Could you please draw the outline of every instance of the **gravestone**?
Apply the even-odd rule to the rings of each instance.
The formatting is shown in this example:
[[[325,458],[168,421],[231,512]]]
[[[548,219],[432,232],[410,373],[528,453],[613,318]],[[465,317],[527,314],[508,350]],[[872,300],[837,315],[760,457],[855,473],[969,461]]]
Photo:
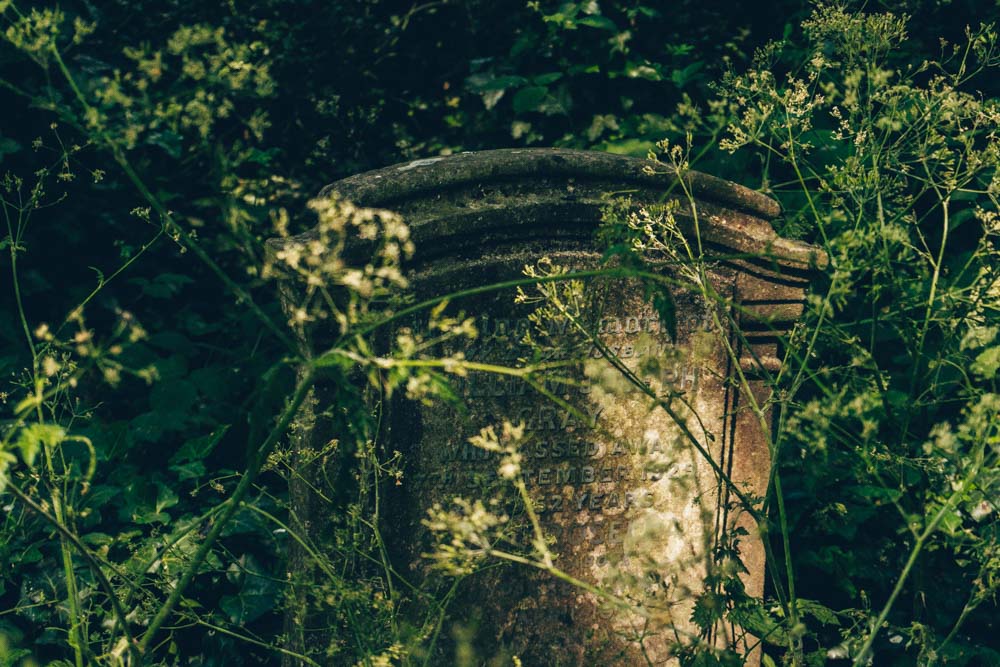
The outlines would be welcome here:
[[[456,508],[455,497],[482,501],[487,510],[507,518],[489,547],[532,559],[536,532],[506,477],[497,473],[503,457],[468,442],[482,427],[522,424],[519,471],[560,578],[537,567],[489,558],[457,587],[434,664],[449,664],[453,623],[469,636],[482,664],[567,665],[669,664],[676,645],[701,641],[748,651],[748,664],[760,660],[752,639],[740,628],[717,622],[707,634],[691,621],[707,572],[730,566],[717,556],[736,538],[747,594],[763,594],[765,555],[756,524],[739,499],[765,495],[770,468],[769,415],[749,408],[768,403],[767,375],[780,369],[779,339],[800,314],[809,271],[826,258],[814,247],[777,237],[768,220],[779,212],[775,201],[740,186],[691,171],[680,178],[647,160],[586,151],[534,149],[486,151],[413,161],[348,178],[326,189],[358,205],[397,210],[410,227],[417,251],[407,273],[418,299],[516,279],[541,260],[578,272],[598,269],[603,249],[594,239],[610,194],[629,198],[632,210],[675,202],[675,217],[689,248],[700,247],[716,301],[691,288],[678,265],[653,264],[666,279],[668,297],[655,308],[641,280],[621,274],[585,280],[582,307],[573,319],[556,319],[541,333],[534,303],[516,303],[514,287],[455,299],[449,307],[475,319],[479,335],[473,340],[455,339],[436,348],[435,354],[460,355],[468,362],[521,369],[543,347],[542,361],[556,369],[527,383],[521,377],[474,370],[453,379],[458,405],[440,402],[430,407],[397,397],[388,405],[380,446],[402,452],[403,478],[383,489],[382,527],[396,571],[418,585],[435,585],[428,557],[435,544],[425,522],[431,508]],[[292,488],[292,500],[309,516],[309,490]],[[419,331],[425,321],[415,318],[398,324]]]

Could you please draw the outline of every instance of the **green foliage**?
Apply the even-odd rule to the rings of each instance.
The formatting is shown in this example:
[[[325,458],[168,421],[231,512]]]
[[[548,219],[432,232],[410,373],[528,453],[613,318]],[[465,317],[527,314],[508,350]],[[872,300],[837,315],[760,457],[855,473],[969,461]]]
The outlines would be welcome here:
[[[837,5],[676,3],[570,2],[414,4],[261,0],[247,4],[119,1],[39,6],[0,0],[0,199],[0,293],[0,491],[5,511],[0,524],[0,663],[94,664],[275,663],[283,646],[285,609],[332,619],[309,647],[317,664],[402,664],[433,653],[449,599],[407,590],[388,564],[378,522],[378,485],[399,477],[398,455],[380,452],[370,394],[395,390],[425,402],[451,397],[448,378],[468,371],[461,359],[433,357],[440,342],[476,335],[470,320],[433,311],[427,336],[403,330],[388,356],[378,356],[368,334],[400,307],[408,231],[397,215],[325,200],[306,206],[306,198],[337,177],[400,160],[486,147],[556,145],[644,155],[668,134],[664,161],[758,184],[784,205],[778,231],[824,245],[831,262],[787,348],[786,372],[774,379],[781,410],[772,446],[777,473],[765,505],[775,561],[788,566],[762,601],[740,588],[738,534],[717,557],[694,618],[704,627],[729,619],[766,641],[765,664],[908,664],[993,664],[1000,549],[998,545],[998,259],[997,33],[992,25],[977,28],[979,3],[887,3],[918,14],[854,12]],[[697,253],[683,248],[665,210],[606,231],[618,266],[635,269],[629,243],[688,262],[699,285]],[[288,483],[302,468],[322,471],[333,529],[329,542],[315,544],[288,510]],[[439,533],[469,537],[444,563],[465,572],[478,538],[500,527],[502,514],[472,503],[430,517]],[[695,642],[678,649],[684,665],[738,665],[737,655]],[[338,422],[348,436],[310,450],[297,441],[309,419]],[[312,412],[314,371],[343,389],[335,414]],[[288,313],[276,307],[273,279],[297,274],[306,287]],[[303,553],[316,584],[301,592],[285,580],[288,553]],[[320,239],[267,252],[262,240],[311,228],[319,217]],[[306,359],[298,344],[322,327],[337,339],[318,358]],[[675,319],[670,294],[654,283],[647,288],[664,323]],[[552,313],[575,307],[569,285],[543,294]],[[408,629],[399,617],[407,602],[426,610],[424,624]],[[376,242],[362,262],[345,250],[357,238]],[[539,540],[526,555],[559,575]],[[669,152],[686,135],[703,150]],[[503,444],[507,473],[515,469],[517,449]]]
[[[757,150],[768,167],[765,178],[785,207],[784,230],[821,243],[830,255],[829,282],[810,298],[808,317],[789,345],[791,370],[776,387],[784,396],[775,447],[788,480],[786,492],[797,500],[787,520],[799,529],[792,547],[798,574],[813,572],[840,586],[845,602],[868,594],[878,605],[864,621],[869,635],[858,638],[854,627],[842,630],[842,648],[829,650],[862,665],[871,650],[882,660],[903,660],[907,649],[923,663],[935,663],[949,651],[958,664],[974,664],[976,640],[963,640],[962,627],[977,617],[975,610],[995,593],[996,516],[998,415],[992,329],[1000,314],[998,299],[997,184],[1000,149],[996,136],[1000,107],[976,89],[1000,62],[994,26],[967,29],[958,43],[943,42],[940,60],[906,61],[907,19],[889,14],[856,14],[835,5],[820,5],[804,24],[804,49],[773,47],[761,50],[748,73],[728,76],[719,90],[736,114],[722,148]],[[931,596],[923,577],[933,575],[938,604],[920,603],[919,624],[895,602],[904,595]],[[851,540],[849,550],[838,547],[832,538]],[[786,657],[794,663],[798,650],[793,645]],[[884,623],[896,618],[899,624],[883,631]],[[817,629],[816,642],[829,631]]]

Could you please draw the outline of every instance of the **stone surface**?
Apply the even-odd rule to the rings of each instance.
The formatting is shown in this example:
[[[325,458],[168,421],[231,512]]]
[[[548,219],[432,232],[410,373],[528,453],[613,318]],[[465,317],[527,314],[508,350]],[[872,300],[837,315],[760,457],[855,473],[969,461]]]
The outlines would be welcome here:
[[[608,349],[661,399],[660,405],[624,381],[591,340],[570,333],[554,343],[553,359],[588,359],[558,373],[573,382],[545,384],[564,404],[555,404],[519,379],[474,371],[454,384],[464,408],[441,405],[429,408],[398,400],[390,405],[383,446],[403,452],[404,483],[385,488],[384,528],[398,571],[430,587],[437,582],[423,555],[432,545],[422,521],[435,503],[448,507],[455,496],[496,501],[495,509],[511,515],[502,548],[528,554],[531,534],[506,481],[497,476],[498,456],[467,443],[481,428],[507,420],[525,423],[522,472],[560,571],[642,607],[643,614],[622,611],[592,593],[525,566],[493,565],[464,579],[451,606],[450,620],[474,632],[474,645],[484,664],[509,664],[515,654],[527,665],[670,664],[670,644],[696,640],[698,631],[689,618],[719,536],[739,525],[749,532],[740,545],[750,595],[763,593],[764,555],[755,525],[718,474],[719,469],[751,496],[765,493],[770,459],[762,422],[746,408],[748,396],[730,381],[735,371],[722,341],[730,341],[757,402],[768,398],[763,376],[778,369],[778,337],[799,314],[808,270],[826,260],[815,248],[777,237],[767,219],[779,213],[774,201],[748,189],[699,173],[688,173],[685,184],[697,199],[698,229],[712,263],[709,275],[717,291],[730,297],[733,317],[681,286],[670,290],[676,309],[676,338],[633,280],[603,279],[587,283],[585,320]],[[426,297],[515,278],[542,257],[576,269],[597,268],[601,254],[593,239],[608,193],[629,196],[636,205],[679,199],[681,228],[691,236],[695,225],[674,173],[651,173],[645,160],[583,151],[538,149],[488,151],[414,161],[349,178],[326,189],[361,205],[397,209],[411,227],[418,251],[410,270],[415,292]],[[512,289],[456,300],[451,306],[477,318],[479,339],[441,353],[463,352],[469,360],[517,367],[531,351],[521,340],[530,329],[531,306],[515,304]],[[720,625],[706,639],[718,645],[743,646],[742,630]],[[438,660],[447,665],[450,643],[444,640]]]

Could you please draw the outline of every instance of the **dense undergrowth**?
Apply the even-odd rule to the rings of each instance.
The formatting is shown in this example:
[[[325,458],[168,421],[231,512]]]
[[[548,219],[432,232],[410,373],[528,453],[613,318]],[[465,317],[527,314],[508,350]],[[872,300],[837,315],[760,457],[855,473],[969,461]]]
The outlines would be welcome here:
[[[759,506],[774,565],[764,600],[747,600],[719,585],[701,624],[732,615],[766,639],[765,664],[998,665],[1000,427],[997,373],[1000,362],[997,32],[979,21],[983,3],[883,3],[881,9],[775,2],[765,7],[613,2],[435,3],[264,1],[251,3],[127,2],[32,4],[0,0],[0,207],[0,373],[0,565],[0,664],[235,664],[276,664],[284,658],[312,664],[419,664],[446,619],[437,601],[428,602],[424,627],[402,624],[398,609],[413,596],[385,569],[375,515],[377,484],[398,474],[397,460],[377,447],[369,390],[395,388],[429,400],[444,394],[461,361],[429,365],[427,340],[400,340],[394,358],[376,356],[367,336],[404,302],[403,260],[412,252],[404,219],[335,202],[306,203],[323,185],[341,176],[405,159],[481,148],[557,145],[656,156],[666,169],[699,169],[760,189],[782,202],[778,232],[823,246],[831,264],[814,282],[805,316],[786,342],[785,370],[773,378],[779,418],[772,438],[773,484]],[[339,460],[343,473],[324,500],[333,520],[332,551],[317,552],[287,512],[295,421],[318,375],[342,388],[336,417],[345,436],[321,454]],[[294,543],[310,558],[316,583],[308,598],[330,614],[326,641],[295,658],[282,616],[290,595],[284,558]],[[608,215],[620,247],[656,251],[676,236],[671,211],[649,211],[642,218]],[[262,241],[317,225],[324,243],[267,258]],[[310,287],[301,308],[281,311],[274,278],[293,271]],[[319,323],[338,335],[327,354],[303,360],[298,336]],[[714,298],[696,245],[674,255],[703,297]],[[693,643],[682,650],[688,665],[740,664],[739,656]],[[370,264],[350,265],[341,250],[354,235],[379,240]],[[446,310],[435,310],[440,337],[473,336],[473,326]],[[553,273],[537,295],[552,304],[567,284]],[[438,518],[441,531],[462,530],[454,516]],[[545,563],[544,546],[518,557]],[[468,564],[490,554],[449,554]]]

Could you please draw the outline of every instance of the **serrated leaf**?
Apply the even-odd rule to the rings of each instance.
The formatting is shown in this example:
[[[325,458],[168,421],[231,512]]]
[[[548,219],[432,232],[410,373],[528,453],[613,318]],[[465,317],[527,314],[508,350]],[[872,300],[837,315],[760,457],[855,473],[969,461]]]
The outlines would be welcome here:
[[[963,519],[960,511],[956,508],[952,508],[944,513],[938,524],[938,530],[948,534],[954,536],[960,531],[963,523]],[[934,508],[935,514],[938,508]]]
[[[800,613],[810,615],[822,624],[840,626],[840,621],[835,611],[832,610],[816,601],[802,598],[798,598],[797,602]]]

